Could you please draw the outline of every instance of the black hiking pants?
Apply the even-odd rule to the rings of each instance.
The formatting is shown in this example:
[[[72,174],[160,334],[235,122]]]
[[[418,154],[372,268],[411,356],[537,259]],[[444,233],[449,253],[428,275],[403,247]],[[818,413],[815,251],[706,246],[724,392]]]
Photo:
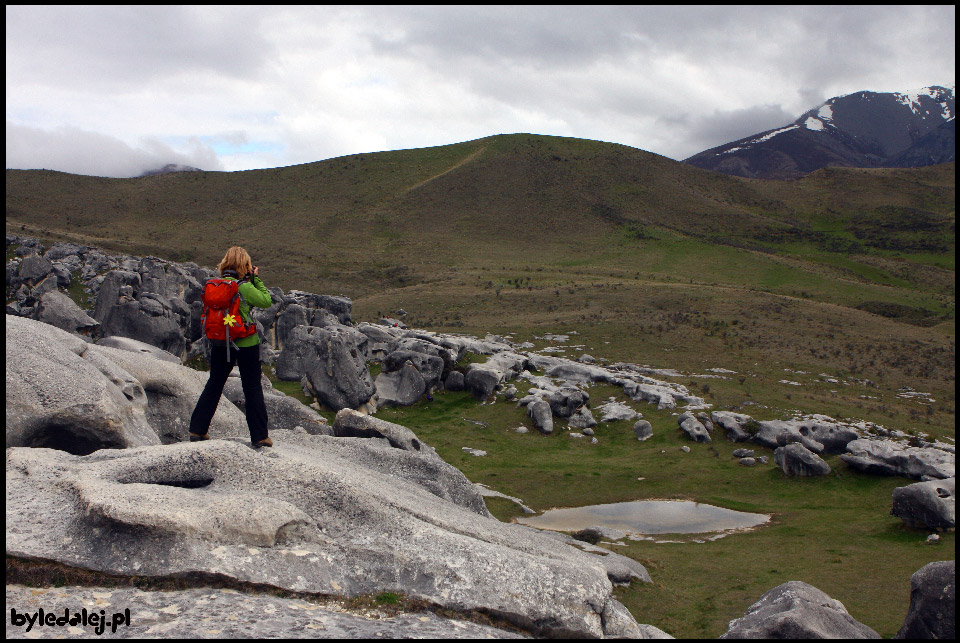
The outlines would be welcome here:
[[[235,364],[239,366],[239,370],[244,397],[246,418],[252,442],[255,443],[268,437],[268,422],[261,382],[260,345],[230,349],[230,361],[228,361],[226,347],[213,345],[210,350],[210,376],[191,417],[189,432],[200,436],[206,434],[219,403],[226,381]]]

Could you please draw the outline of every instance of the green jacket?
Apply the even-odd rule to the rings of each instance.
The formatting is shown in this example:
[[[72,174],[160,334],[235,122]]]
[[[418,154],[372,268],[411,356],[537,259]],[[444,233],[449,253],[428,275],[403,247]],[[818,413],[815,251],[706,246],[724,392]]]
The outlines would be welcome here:
[[[245,323],[255,323],[249,307],[268,308],[273,304],[271,295],[258,275],[252,275],[250,280],[241,282],[239,286],[239,291],[242,296],[239,308]],[[258,333],[248,337],[235,340],[234,342],[237,347],[247,347],[257,345],[261,342]],[[223,277],[227,279],[236,280],[231,277]]]

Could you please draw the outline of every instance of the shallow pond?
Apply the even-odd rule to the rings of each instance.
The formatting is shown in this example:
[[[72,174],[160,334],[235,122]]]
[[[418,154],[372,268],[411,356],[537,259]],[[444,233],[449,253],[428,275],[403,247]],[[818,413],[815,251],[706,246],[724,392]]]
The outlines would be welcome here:
[[[725,532],[755,527],[769,521],[771,516],[766,514],[746,513],[690,501],[666,500],[646,500],[571,508],[551,509],[538,516],[516,518],[518,523],[542,529],[571,532],[594,526],[601,526],[620,530],[635,535],[666,534],[692,534]]]

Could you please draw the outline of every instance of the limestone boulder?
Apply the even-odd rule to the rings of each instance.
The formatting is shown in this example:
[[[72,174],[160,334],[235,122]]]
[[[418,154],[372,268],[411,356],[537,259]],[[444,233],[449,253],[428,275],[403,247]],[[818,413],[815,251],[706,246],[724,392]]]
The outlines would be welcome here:
[[[589,395],[585,392],[577,388],[571,387],[560,387],[550,395],[549,402],[553,415],[562,418],[569,418],[580,408],[586,404],[589,400]]]
[[[689,412],[684,412],[678,418],[678,424],[685,434],[692,440],[696,442],[707,443],[712,441],[709,433],[704,425],[694,416]]]
[[[398,349],[385,356],[382,361],[383,367],[383,373],[391,373],[401,371],[408,363],[419,373],[424,382],[426,389],[434,388],[439,384],[445,367],[443,358],[436,354],[420,351]]]
[[[475,506],[438,495],[417,480],[433,478],[439,460],[423,451],[395,448],[382,439],[319,436],[277,430],[272,450],[254,450],[238,439],[101,451],[83,458],[52,449],[7,449],[7,555],[52,561],[111,574],[156,577],[209,574],[296,591],[349,596],[397,592],[449,609],[491,612],[539,635],[584,638],[625,635],[635,624],[619,610],[605,621],[603,614],[616,609],[610,580],[600,557],[563,544],[530,529],[497,521],[484,512],[479,494],[473,491]],[[463,490],[474,488],[464,477]]]
[[[464,386],[468,390],[476,397],[482,400],[490,399],[503,377],[502,373],[480,364],[471,364],[469,369],[464,378]]]
[[[910,527],[916,528],[945,530],[955,528],[955,477],[942,480],[935,480],[920,482],[894,489],[892,493],[893,500],[891,514],[900,518]]]
[[[409,406],[418,402],[428,389],[427,383],[419,370],[410,362],[406,362],[400,369],[389,372],[382,372],[375,378],[376,395],[378,408],[392,406]]]
[[[148,422],[164,445],[188,440],[190,418],[209,377],[208,373],[195,370],[177,363],[157,358],[151,353],[114,348],[102,345],[90,345],[85,355],[86,359],[93,360],[105,369],[109,366],[117,369],[143,389],[147,404],[146,413]],[[212,437],[237,437],[249,439],[249,432],[243,412],[226,398],[222,396],[209,428]]]
[[[142,384],[127,372],[108,360],[98,359],[96,348],[78,337],[56,327],[29,319],[7,315],[5,343],[6,361],[6,446],[50,447],[82,455],[104,448],[123,448],[156,444],[160,442],[149,421],[147,396]]]
[[[928,563],[911,576],[911,596],[909,609],[903,624],[894,639],[938,639],[955,640],[956,588],[955,560]]]
[[[792,443],[774,450],[774,461],[787,475],[804,477],[820,475],[825,475],[831,472],[829,465],[816,454],[809,450],[802,443]]]
[[[647,420],[638,420],[633,427],[633,431],[638,441],[644,441],[650,438],[653,434],[652,425]]]
[[[920,480],[945,479],[955,476],[955,454],[933,447],[915,447],[902,444],[892,440],[874,440],[861,438],[847,443],[847,453],[841,455],[841,459],[851,467],[867,473],[886,475],[900,475]]]
[[[553,418],[549,403],[541,398],[526,404],[527,414],[533,422],[536,429],[545,434],[551,434],[553,431]]]
[[[58,290],[52,290],[42,295],[39,299],[37,309],[37,320],[52,325],[68,332],[90,337],[99,326],[99,322],[91,317],[84,311],[69,297]]]
[[[110,336],[97,339],[96,344],[113,348],[146,354],[158,359],[179,365],[181,362],[174,354],[147,343],[125,337]]]
[[[447,377],[444,386],[446,390],[453,391],[462,391],[465,387],[465,379],[463,373],[456,371],[451,371]]]
[[[376,389],[365,363],[365,350],[366,336],[351,327],[336,325],[322,328],[305,326],[298,326],[294,328],[277,359],[276,372],[279,379],[299,381],[326,407],[336,411],[345,408],[357,408],[369,402]]]
[[[570,428],[579,429],[591,429],[598,424],[587,404],[579,408],[569,419],[568,424]]]
[[[815,587],[799,581],[790,581],[768,591],[755,603],[749,607],[743,617],[731,621],[727,631],[719,638],[724,639],[741,638],[790,639],[819,638],[842,639],[877,639],[882,638],[875,631],[854,619],[847,611],[841,602],[834,599]]]

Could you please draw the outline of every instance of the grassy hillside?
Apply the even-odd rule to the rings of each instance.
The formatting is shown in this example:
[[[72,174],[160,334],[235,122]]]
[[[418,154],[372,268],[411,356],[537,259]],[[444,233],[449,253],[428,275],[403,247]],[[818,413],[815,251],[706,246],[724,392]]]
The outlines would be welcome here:
[[[571,333],[562,356],[580,355],[679,370],[681,382],[716,408],[743,411],[760,420],[790,417],[799,412],[867,420],[892,428],[947,439],[955,438],[955,164],[905,170],[824,169],[797,181],[757,181],[712,173],[626,146],[565,138],[511,134],[435,148],[357,155],[293,167],[234,173],[187,173],[118,180],[42,171],[7,171],[7,231],[213,266],[231,244],[250,249],[267,284],[353,297],[355,320],[372,320],[403,307],[410,327],[484,335],[489,332],[546,347],[545,333]],[[909,602],[909,575],[927,561],[953,557],[952,533],[936,549],[923,543],[927,532],[907,528],[889,514],[891,489],[910,480],[858,475],[833,456],[834,475],[814,480],[789,480],[772,466],[746,469],[731,456],[734,444],[695,445],[687,454],[673,414],[624,399],[617,388],[591,388],[594,406],[611,395],[633,404],[654,426],[655,438],[639,444],[626,426],[601,425],[596,447],[563,435],[515,434],[525,415],[509,404],[480,405],[466,393],[443,393],[431,404],[381,411],[380,416],[409,426],[468,476],[541,509],[647,498],[689,498],[734,509],[774,513],[774,526],[709,543],[678,545],[635,543],[617,550],[646,563],[656,583],[617,591],[636,617],[680,637],[716,637],[766,590],[788,580],[806,580],[843,602],[855,617],[889,637],[897,631]],[[492,512],[507,520],[516,508],[491,501]],[[464,445],[489,451],[482,459],[464,454]]]

